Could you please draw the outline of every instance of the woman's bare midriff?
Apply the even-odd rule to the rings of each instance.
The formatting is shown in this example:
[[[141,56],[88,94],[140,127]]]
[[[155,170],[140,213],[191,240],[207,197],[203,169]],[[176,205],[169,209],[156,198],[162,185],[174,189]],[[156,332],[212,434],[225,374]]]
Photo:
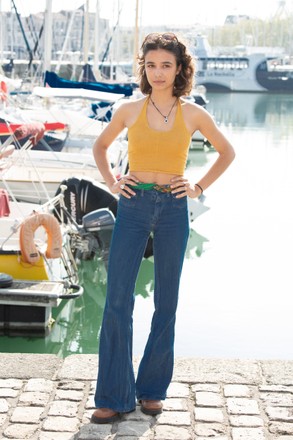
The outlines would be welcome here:
[[[163,185],[170,184],[172,178],[179,176],[177,175],[161,173],[147,172],[134,171],[130,172],[130,174],[138,179],[140,183],[155,183],[159,185]]]

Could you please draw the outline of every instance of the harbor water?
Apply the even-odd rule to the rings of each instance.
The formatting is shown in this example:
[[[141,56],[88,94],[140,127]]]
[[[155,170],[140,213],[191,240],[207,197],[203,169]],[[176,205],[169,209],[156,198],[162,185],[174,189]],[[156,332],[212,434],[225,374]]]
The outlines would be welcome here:
[[[202,357],[276,359],[293,359],[293,347],[292,343],[293,325],[292,315],[293,297],[292,263],[293,257],[293,95],[265,94],[208,94],[207,108],[235,147],[236,158],[229,170],[212,186],[206,191],[206,204],[210,209],[195,220],[192,225],[182,276],[176,326],[175,356]],[[0,337],[0,352],[54,353],[62,357],[78,353],[97,353],[99,336],[106,291],[106,271],[101,261],[96,259],[81,263],[79,273],[85,292],[81,298],[63,304],[54,311],[55,322],[47,336],[41,337],[4,335]],[[134,355],[141,355],[148,335],[153,308],[153,259],[143,260],[136,286],[136,298],[134,316]],[[195,183],[217,158],[217,153],[211,149],[191,148],[186,172]]]

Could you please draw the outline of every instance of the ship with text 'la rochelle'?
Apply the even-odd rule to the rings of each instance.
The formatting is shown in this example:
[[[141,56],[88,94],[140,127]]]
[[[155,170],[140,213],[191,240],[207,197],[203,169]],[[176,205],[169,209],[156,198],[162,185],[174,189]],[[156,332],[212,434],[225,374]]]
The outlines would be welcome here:
[[[276,53],[269,55],[264,52],[252,52],[248,54],[240,54],[236,52],[232,54],[215,54],[205,36],[200,35],[196,37],[196,46],[194,50],[194,54],[196,58],[196,84],[204,86],[208,92],[262,92],[293,93],[293,63],[291,59],[280,53]]]

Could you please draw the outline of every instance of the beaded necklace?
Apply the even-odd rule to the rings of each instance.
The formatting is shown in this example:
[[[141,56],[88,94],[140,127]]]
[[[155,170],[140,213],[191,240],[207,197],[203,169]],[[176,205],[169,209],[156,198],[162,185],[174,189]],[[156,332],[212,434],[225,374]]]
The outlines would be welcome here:
[[[168,114],[166,115],[163,114],[156,105],[152,98],[151,97],[150,95],[150,99],[152,103],[155,108],[161,115],[164,118],[164,122],[167,123],[168,123],[168,120],[171,113],[177,101],[177,97],[175,100]]]

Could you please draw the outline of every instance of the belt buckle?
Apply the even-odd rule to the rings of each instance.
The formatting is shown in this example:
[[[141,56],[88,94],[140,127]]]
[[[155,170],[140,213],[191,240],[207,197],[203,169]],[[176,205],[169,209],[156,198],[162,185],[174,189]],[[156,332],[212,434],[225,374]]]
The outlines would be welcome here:
[[[154,188],[156,190],[163,193],[168,193],[172,191],[171,187],[168,185],[155,185]]]

